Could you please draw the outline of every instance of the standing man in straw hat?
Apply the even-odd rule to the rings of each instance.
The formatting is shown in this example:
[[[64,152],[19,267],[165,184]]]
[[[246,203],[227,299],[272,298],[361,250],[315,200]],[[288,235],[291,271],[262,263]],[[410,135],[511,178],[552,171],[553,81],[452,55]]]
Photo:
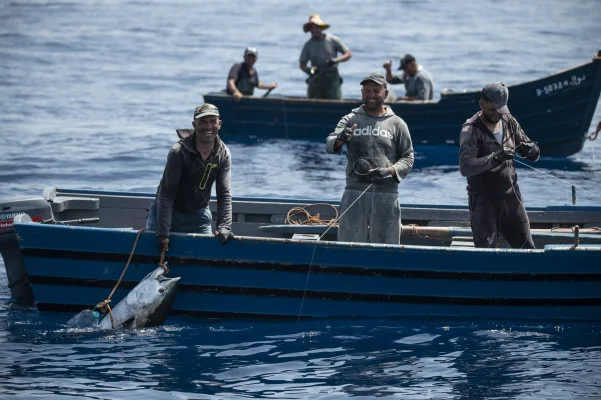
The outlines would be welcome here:
[[[411,170],[414,162],[414,154],[411,137],[407,125],[384,101],[388,94],[386,79],[380,74],[370,74],[361,81],[363,105],[355,109],[340,120],[334,132],[326,138],[326,152],[332,154],[339,154],[345,144],[347,150],[346,185],[341,201],[338,234],[338,241],[399,244],[401,231],[400,206],[398,191],[399,184]]]
[[[178,232],[212,234],[212,215],[209,209],[209,204],[213,183],[216,183],[216,190],[218,211],[216,235],[224,245],[235,236],[231,233],[232,216],[231,193],[230,185],[231,177],[231,155],[229,150],[219,137],[218,132],[222,122],[219,118],[219,112],[216,106],[207,103],[194,110],[193,133],[175,144],[169,152],[163,175],[157,191],[156,198],[151,202],[146,228],[155,231],[159,251],[169,249],[169,232]]]
[[[498,233],[502,234],[512,248],[535,248],[531,235],[529,221],[517,183],[517,176],[514,164],[515,153],[531,161],[537,161],[540,156],[539,147],[526,136],[516,119],[512,117],[507,107],[508,89],[503,83],[490,83],[483,87],[479,103],[481,110],[465,122],[461,131],[459,157],[461,175],[467,177],[467,186],[471,225],[475,247],[482,247],[486,248],[497,247]]]
[[[342,80],[338,71],[338,63],[348,61],[352,56],[350,49],[336,36],[322,32],[331,26],[326,24],[317,13],[310,16],[308,22],[303,25],[304,32],[311,32],[311,39],[307,41],[302,50],[300,58],[300,69],[310,77],[306,80],[308,87],[308,97],[318,99],[329,99],[342,100],[342,95],[341,88]],[[306,65],[309,61],[311,66]],[[339,52],[342,55],[338,57]]]

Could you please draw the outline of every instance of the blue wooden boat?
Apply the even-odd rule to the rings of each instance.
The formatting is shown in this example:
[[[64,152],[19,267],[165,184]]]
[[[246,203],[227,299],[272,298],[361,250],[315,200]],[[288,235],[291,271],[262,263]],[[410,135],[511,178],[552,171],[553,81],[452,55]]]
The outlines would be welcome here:
[[[510,109],[530,138],[539,143],[543,156],[566,157],[581,151],[601,92],[601,50],[591,61],[537,80],[510,86]],[[359,98],[339,101],[310,99],[298,97],[245,97],[238,103],[233,102],[231,97],[223,92],[212,92],[204,95],[204,101],[217,105],[224,123],[219,135],[226,137],[268,137],[314,139],[324,140],[333,130],[340,118],[361,104]],[[480,91],[453,92],[445,90],[438,101],[415,102],[402,101],[389,103],[393,110],[407,122],[415,145],[457,144],[462,124],[478,110]]]
[[[236,239],[223,247],[215,237],[191,234],[172,234],[170,250],[167,255],[171,276],[182,276],[172,312],[207,317],[272,317],[276,318],[414,316],[595,320],[601,319],[601,232],[601,207],[559,206],[529,209],[537,250],[471,248],[465,207],[416,205],[402,208],[405,228],[400,246],[336,242],[332,235],[315,241],[329,227],[284,224],[292,208],[312,203],[303,201],[238,198],[233,202]],[[140,229],[144,224],[152,194],[50,189],[40,198],[0,202],[2,212],[17,214],[27,211],[29,217],[53,223],[28,222],[28,217],[17,217],[12,227],[16,253],[7,253],[9,231],[5,231],[2,253],[7,268],[16,265],[24,267],[39,310],[78,311],[92,306],[105,299],[123,271]],[[116,303],[159,263],[153,232],[142,232],[133,253],[132,263],[113,298]],[[336,203],[315,204],[313,211],[326,218],[335,217]],[[89,226],[72,225],[85,219],[96,222]],[[570,227],[578,224],[580,232],[576,235]],[[42,207],[45,201],[49,212]]]

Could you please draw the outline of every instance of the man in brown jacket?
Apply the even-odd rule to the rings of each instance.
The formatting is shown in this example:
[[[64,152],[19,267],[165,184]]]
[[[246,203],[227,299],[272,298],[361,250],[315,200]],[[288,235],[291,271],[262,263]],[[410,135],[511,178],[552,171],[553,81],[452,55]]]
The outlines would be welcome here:
[[[516,119],[512,117],[507,107],[508,89],[503,83],[490,83],[483,88],[479,103],[481,110],[465,122],[461,131],[459,160],[461,174],[467,178],[470,216],[475,247],[497,247],[498,233],[500,232],[512,248],[534,248],[529,221],[517,183],[517,176],[513,159],[516,154],[531,161],[537,161],[541,155],[537,145],[526,136]]]

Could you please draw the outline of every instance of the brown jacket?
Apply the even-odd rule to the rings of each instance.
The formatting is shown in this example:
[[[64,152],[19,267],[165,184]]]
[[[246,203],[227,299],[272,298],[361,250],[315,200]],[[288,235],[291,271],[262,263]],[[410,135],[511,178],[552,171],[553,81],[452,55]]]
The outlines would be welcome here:
[[[493,158],[493,154],[502,147],[492,133],[482,121],[478,112],[464,124],[461,132],[459,158],[461,175],[467,177],[467,193],[474,193],[492,195],[512,194],[514,186],[517,190],[517,176],[513,160],[498,161]],[[502,115],[503,123],[503,146],[514,150],[520,143],[532,142],[525,134],[516,120],[509,114]],[[537,161],[540,156],[540,151],[536,145],[534,156],[530,157],[531,161]]]

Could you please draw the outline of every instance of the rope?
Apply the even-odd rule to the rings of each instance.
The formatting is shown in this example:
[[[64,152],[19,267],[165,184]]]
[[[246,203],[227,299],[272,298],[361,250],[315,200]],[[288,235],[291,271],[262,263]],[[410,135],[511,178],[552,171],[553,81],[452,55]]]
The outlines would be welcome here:
[[[316,203],[301,207],[295,207],[290,209],[287,214],[285,221],[286,224],[299,225],[308,225],[325,224],[331,226],[337,225],[338,213],[338,209],[334,206],[330,204],[324,203]],[[334,218],[327,220],[320,219],[320,213],[313,215],[307,210],[310,207],[314,207],[316,206],[329,206],[334,210],[335,216]],[[306,219],[301,219],[304,217]]]
[[[599,121],[595,131],[590,133],[587,137],[589,140],[594,141],[597,137],[599,133],[601,130],[601,121]]]
[[[109,305],[111,298],[115,292],[117,288],[121,282],[130,264],[141,233],[147,229],[143,228],[138,231],[133,247],[131,251],[126,265],[123,270],[119,279],[109,295],[105,300],[99,303],[94,307],[93,311],[98,309],[101,313],[106,314],[107,310],[108,310],[111,321],[112,330],[114,327],[114,320],[111,307]],[[166,266],[162,265],[163,264],[164,256],[165,251],[163,250],[161,254],[161,262],[161,266],[166,269]]]

